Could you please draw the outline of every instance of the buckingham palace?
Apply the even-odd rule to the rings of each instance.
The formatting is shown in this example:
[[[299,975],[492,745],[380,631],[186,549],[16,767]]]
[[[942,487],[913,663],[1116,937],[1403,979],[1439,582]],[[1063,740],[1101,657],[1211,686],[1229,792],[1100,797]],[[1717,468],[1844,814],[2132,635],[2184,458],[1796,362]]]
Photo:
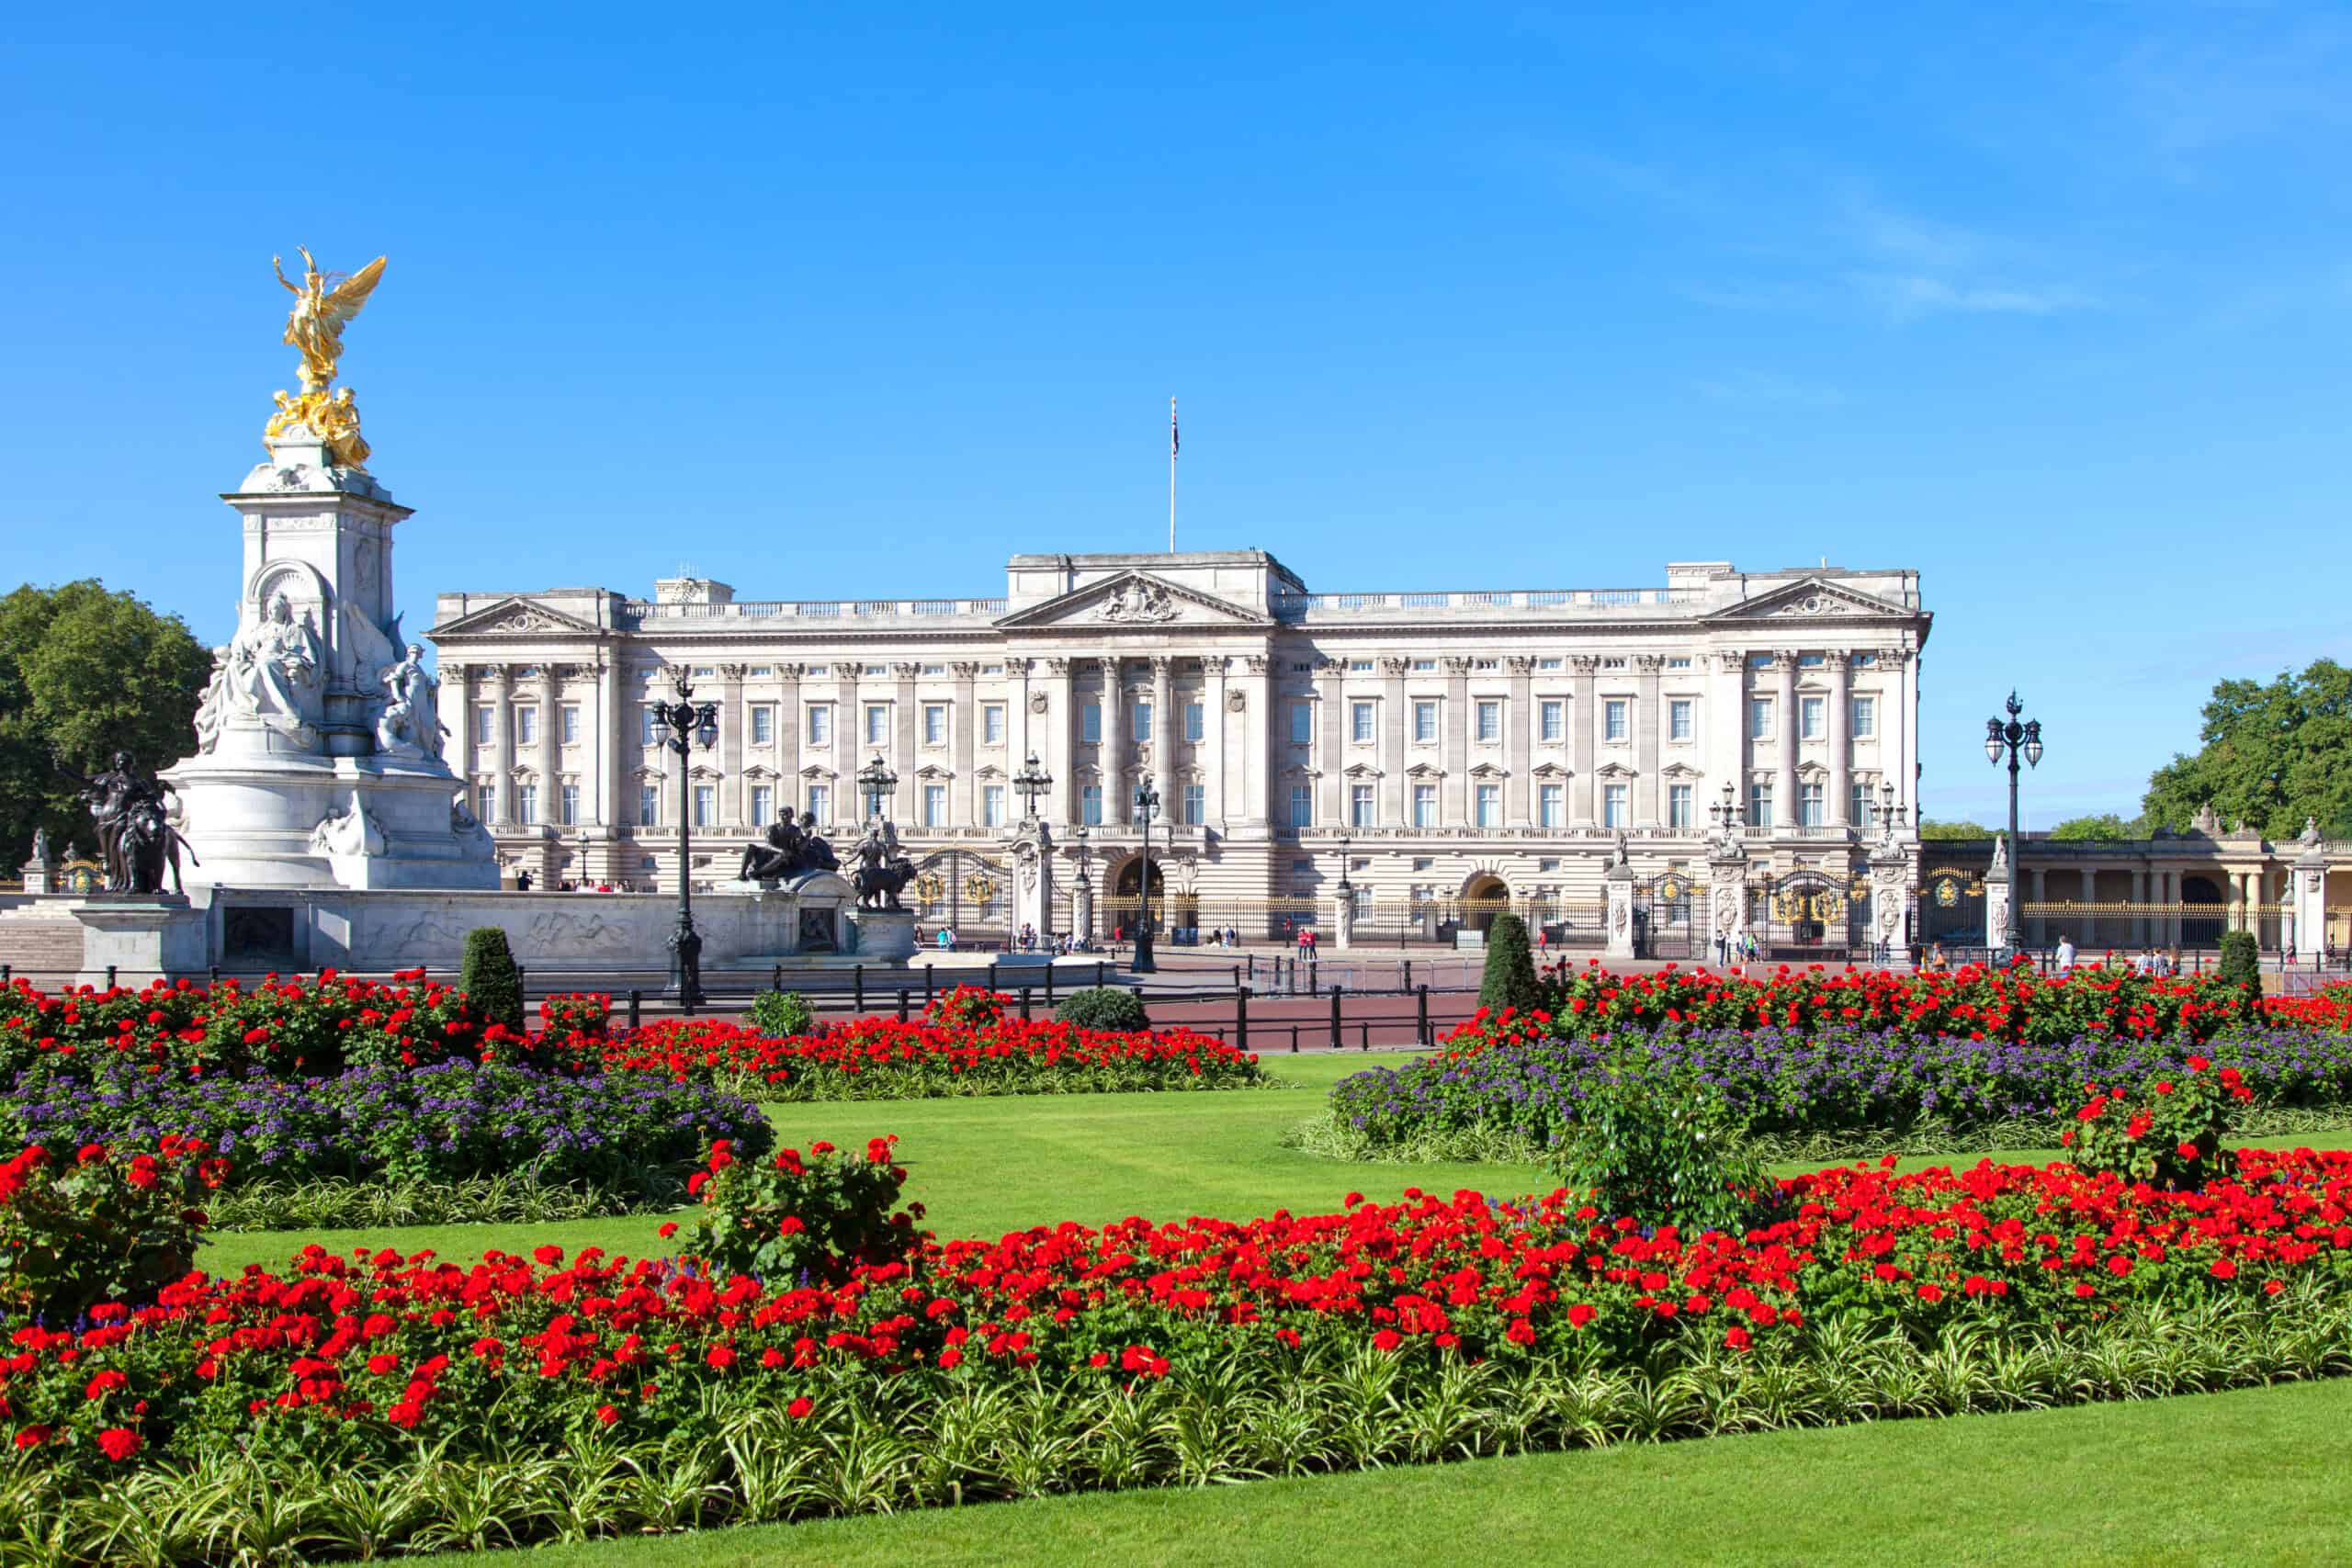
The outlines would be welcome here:
[[[1917,820],[1918,657],[1931,626],[1915,570],[1741,570],[1726,562],[1670,563],[1651,587],[1323,592],[1264,550],[1179,553],[1013,556],[1001,596],[807,602],[741,599],[728,583],[690,576],[659,581],[650,599],[601,588],[440,594],[435,624],[448,755],[510,877],[526,870],[543,886],[674,886],[678,813],[692,817],[695,884],[726,883],[745,847],[781,812],[806,813],[836,836],[876,814],[891,818],[925,874],[916,884],[925,921],[1002,931],[1003,844],[1027,806],[1015,783],[1032,756],[1052,784],[1035,802],[1063,855],[1102,890],[1102,934],[1133,908],[1144,870],[1131,802],[1147,782],[1165,806],[1152,830],[1151,889],[1169,923],[1275,936],[1331,913],[1343,881],[1360,926],[1434,936],[1510,908],[1573,936],[1620,841],[1645,879],[1702,874],[1710,842],[1736,836],[1764,879],[1804,870],[1840,886]],[[717,743],[686,761],[655,745],[651,712],[680,670],[718,710]],[[860,773],[895,780],[887,795],[860,788]]]

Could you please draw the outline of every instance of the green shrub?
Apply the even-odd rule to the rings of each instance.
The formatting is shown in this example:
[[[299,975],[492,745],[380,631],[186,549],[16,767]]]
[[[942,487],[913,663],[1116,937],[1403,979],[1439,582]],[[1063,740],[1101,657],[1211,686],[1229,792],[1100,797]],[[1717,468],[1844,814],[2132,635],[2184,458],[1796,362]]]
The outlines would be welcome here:
[[[806,1036],[814,1030],[814,1012],[808,1002],[800,993],[771,990],[754,998],[751,1010],[752,1021],[763,1033],[782,1037]]]
[[[1080,988],[1061,1000],[1055,1012],[1057,1019],[1080,1027],[1095,1030],[1126,1032],[1148,1030],[1148,1014],[1139,995],[1113,986]]]
[[[2253,1098],[2234,1066],[2213,1070],[2207,1057],[2191,1055],[2183,1073],[2154,1076],[2138,1088],[2090,1085],[2091,1098],[2077,1111],[2075,1124],[2060,1137],[2076,1168],[2096,1173],[2112,1173],[2160,1188],[2196,1189],[2215,1175],[2239,1105]]]
[[[840,1283],[859,1265],[880,1265],[906,1258],[919,1238],[913,1224],[922,1213],[921,1204],[892,1212],[907,1173],[891,1160],[892,1137],[869,1139],[864,1160],[854,1159],[827,1142],[815,1143],[805,1158],[797,1149],[783,1149],[771,1159],[738,1159],[727,1140],[712,1144],[705,1171],[697,1172],[688,1185],[702,1201],[690,1254],[720,1273],[747,1275],[774,1286]],[[678,1227],[666,1224],[660,1234],[671,1236]]]
[[[1737,1235],[1767,1215],[1777,1199],[1777,1184],[1745,1144],[1743,1124],[1718,1095],[1688,1068],[1653,1077],[1622,1071],[1605,1078],[1582,1100],[1564,1139],[1554,1149],[1551,1165],[1564,1187],[1588,1195],[1603,1218],[1629,1217],[1651,1225],[1672,1224],[1687,1235],[1713,1229]]]
[[[35,1144],[0,1166],[0,1316],[32,1317],[61,1326],[104,1302],[144,1304],[163,1286],[188,1273],[206,1216],[195,1204],[223,1179],[230,1166],[194,1141],[165,1134],[152,1151],[128,1144],[116,1148],[91,1143],[69,1156]]]
[[[2225,982],[2251,987],[2259,991],[2261,985],[2259,952],[2255,934],[2245,931],[2232,931],[2224,933],[2221,942],[2217,975]]]
[[[502,1023],[518,1034],[525,1028],[522,981],[503,928],[481,926],[467,932],[459,984],[476,1016],[486,1025]]]
[[[1508,1006],[1525,1013],[1541,1004],[1541,991],[1533,965],[1526,925],[1518,916],[1507,912],[1496,915],[1487,933],[1485,964],[1479,998],[1480,1005],[1497,1013]]]

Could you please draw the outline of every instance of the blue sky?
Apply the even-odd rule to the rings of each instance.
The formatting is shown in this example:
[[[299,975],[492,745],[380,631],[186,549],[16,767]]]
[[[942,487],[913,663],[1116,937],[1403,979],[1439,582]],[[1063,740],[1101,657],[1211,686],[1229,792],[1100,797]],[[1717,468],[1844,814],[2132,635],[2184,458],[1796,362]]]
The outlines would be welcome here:
[[[306,243],[332,267],[392,257],[345,356],[383,479],[407,505],[397,572],[413,627],[437,590],[596,582],[639,592],[684,562],[755,597],[987,594],[1014,549],[1154,548],[1165,541],[1165,400],[1183,400],[1183,542],[1272,547],[1320,589],[1652,585],[1669,558],[1918,567],[1938,623],[1923,671],[1928,810],[1988,818],[2002,807],[1981,724],[2014,683],[2050,735],[2027,820],[2135,807],[2148,770],[2193,740],[2211,683],[2346,655],[2352,310],[2352,12],[2290,5],[1565,6],[576,7],[530,22],[487,8],[30,10],[1,45],[0,514],[9,581],[103,574],[222,638],[233,624],[235,519],[215,498],[254,463],[271,391],[294,380],[268,258]]]

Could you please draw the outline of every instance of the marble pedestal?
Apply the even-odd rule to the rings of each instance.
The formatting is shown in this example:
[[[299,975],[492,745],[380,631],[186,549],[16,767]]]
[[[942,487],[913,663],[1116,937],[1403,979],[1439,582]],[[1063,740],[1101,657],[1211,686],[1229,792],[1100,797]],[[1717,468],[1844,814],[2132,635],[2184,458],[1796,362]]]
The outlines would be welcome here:
[[[1629,962],[1636,957],[1633,916],[1636,876],[1629,864],[1620,863],[1611,866],[1603,875],[1605,919],[1604,958],[1611,962]]]
[[[916,948],[916,917],[912,912],[901,910],[853,910],[849,918],[858,931],[856,954],[860,961],[903,964],[911,959]]]
[[[439,761],[324,756],[200,755],[165,773],[180,801],[186,836],[198,863],[184,868],[191,886],[491,890],[499,885],[490,837],[477,826],[455,827],[452,807],[458,784]],[[357,808],[361,822],[340,832],[321,829]]]
[[[104,987],[112,967],[119,984],[139,985],[161,976],[202,973],[209,962],[206,919],[185,895],[96,895],[48,904],[46,910],[71,914],[83,928],[82,968],[76,983]]]

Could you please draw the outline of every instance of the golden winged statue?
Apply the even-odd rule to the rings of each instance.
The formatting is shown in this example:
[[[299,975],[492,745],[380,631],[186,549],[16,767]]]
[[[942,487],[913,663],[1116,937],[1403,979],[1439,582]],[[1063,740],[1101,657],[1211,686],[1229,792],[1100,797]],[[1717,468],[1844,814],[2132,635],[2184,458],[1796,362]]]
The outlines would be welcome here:
[[[338,465],[360,468],[370,450],[359,434],[359,416],[349,388],[331,396],[329,389],[337,373],[343,330],[358,315],[381,276],[387,258],[380,256],[349,276],[322,273],[306,248],[297,247],[305,265],[300,285],[284,276],[281,257],[273,256],[273,269],[280,285],[296,297],[282,339],[301,355],[300,395],[275,394],[277,411],[266,423],[266,436],[276,437],[293,425],[305,424],[326,444]]]

